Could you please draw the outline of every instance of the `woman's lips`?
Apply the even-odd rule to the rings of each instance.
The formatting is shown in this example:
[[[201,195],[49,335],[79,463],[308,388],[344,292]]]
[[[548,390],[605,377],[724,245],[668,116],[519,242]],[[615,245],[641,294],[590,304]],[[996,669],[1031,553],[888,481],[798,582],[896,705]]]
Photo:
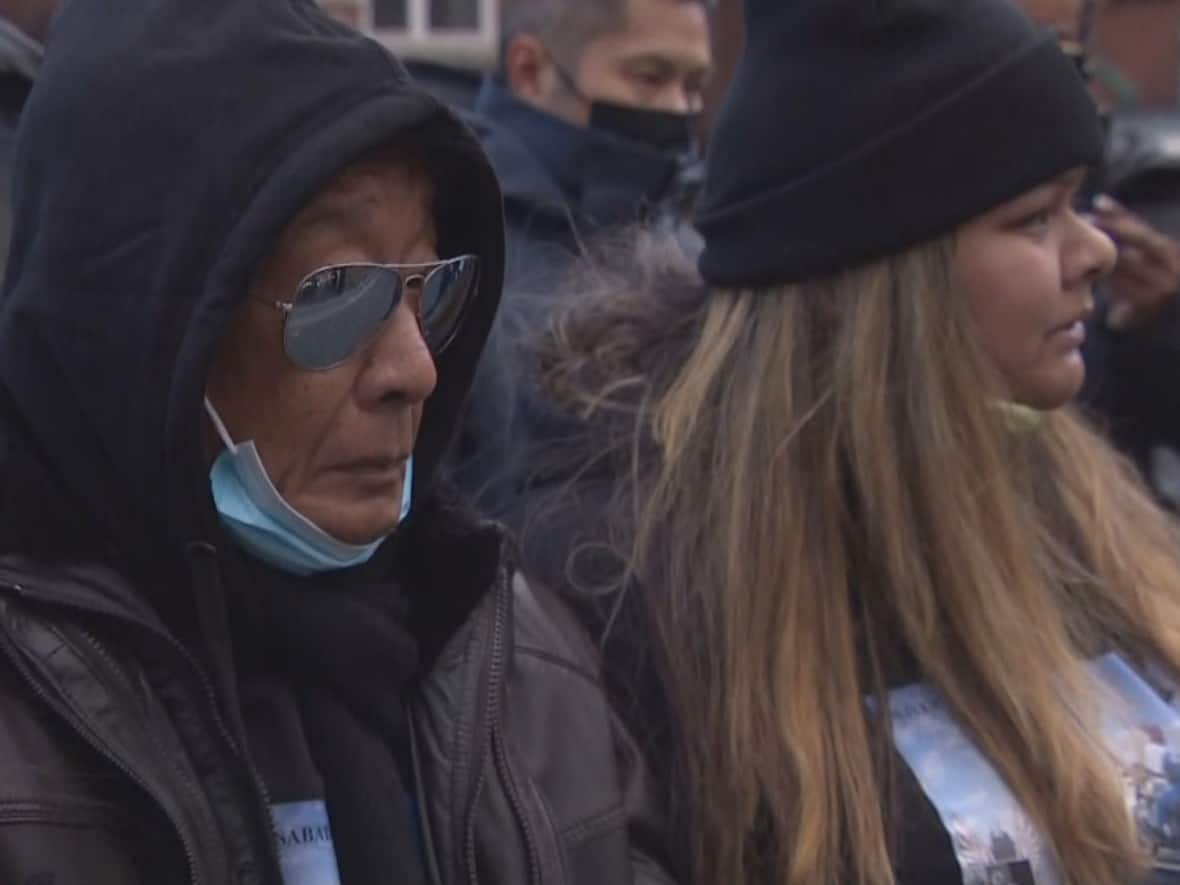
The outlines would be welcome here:
[[[1067,343],[1074,347],[1079,347],[1086,341],[1086,332],[1084,320],[1079,319],[1057,328],[1050,333],[1051,338]]]

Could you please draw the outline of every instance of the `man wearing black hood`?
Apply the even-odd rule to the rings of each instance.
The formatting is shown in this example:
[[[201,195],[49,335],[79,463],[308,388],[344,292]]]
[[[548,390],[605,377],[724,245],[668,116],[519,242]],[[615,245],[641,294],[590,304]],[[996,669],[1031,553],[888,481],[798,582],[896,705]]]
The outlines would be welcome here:
[[[558,309],[572,263],[599,234],[640,223],[673,230],[691,251],[699,247],[699,238],[686,223],[701,168],[694,146],[696,125],[712,65],[706,0],[504,0],[501,17],[502,45],[499,73],[485,81],[475,106],[475,126],[503,185],[508,233],[508,254],[505,305],[481,363],[457,455],[457,480],[485,513],[510,520],[529,477],[531,449],[568,429],[538,396],[531,342]]]
[[[634,747],[612,718],[599,685],[596,656],[560,606],[519,579],[503,534],[446,504],[433,478],[498,303],[504,252],[499,193],[492,171],[469,133],[376,44],[329,20],[311,0],[147,0],[131,15],[109,0],[73,0],[61,12],[17,141],[12,260],[0,305],[0,879],[3,883],[352,885],[658,882],[659,829]]]

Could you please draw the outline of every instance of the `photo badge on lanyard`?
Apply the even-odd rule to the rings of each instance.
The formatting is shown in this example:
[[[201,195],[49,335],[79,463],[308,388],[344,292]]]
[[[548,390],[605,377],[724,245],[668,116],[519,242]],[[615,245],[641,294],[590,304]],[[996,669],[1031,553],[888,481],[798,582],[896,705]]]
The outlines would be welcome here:
[[[337,862],[326,806],[322,800],[274,804],[271,809],[278,847],[279,859],[284,885],[341,885]]]
[[[951,714],[940,693],[930,685],[916,684],[890,692],[889,707],[896,745],[947,829],[966,885],[1060,885],[1064,882],[1044,839],[1006,784]],[[1151,854],[1157,882],[1180,881],[1180,690],[1165,674],[1135,669],[1117,654],[1109,654],[1090,662],[1103,714],[1101,734],[1122,785],[1127,805]]]

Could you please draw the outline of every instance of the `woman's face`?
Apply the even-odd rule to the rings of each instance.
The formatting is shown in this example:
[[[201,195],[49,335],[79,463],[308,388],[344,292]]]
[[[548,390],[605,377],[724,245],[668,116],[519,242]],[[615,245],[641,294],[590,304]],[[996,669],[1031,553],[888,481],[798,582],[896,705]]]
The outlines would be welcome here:
[[[954,259],[955,273],[967,296],[972,316],[985,351],[1008,385],[1010,400],[1042,411],[1066,405],[1080,390],[1086,373],[1080,349],[1085,339],[1085,322],[1094,306],[1092,286],[1112,269],[1117,255],[1112,241],[1073,208],[1085,171],[1079,168],[1023,194],[966,224],[959,232]]]

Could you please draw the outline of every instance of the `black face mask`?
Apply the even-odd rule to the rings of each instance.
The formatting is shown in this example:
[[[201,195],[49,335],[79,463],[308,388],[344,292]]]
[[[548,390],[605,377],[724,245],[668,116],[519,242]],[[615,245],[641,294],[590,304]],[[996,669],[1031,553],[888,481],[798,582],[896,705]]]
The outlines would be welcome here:
[[[589,126],[594,129],[610,133],[625,139],[640,143],[665,153],[680,155],[690,154],[695,146],[695,126],[698,115],[652,110],[598,100],[590,102]]]
[[[696,146],[695,129],[698,115],[653,110],[590,98],[581,90],[573,76],[554,59],[552,63],[566,89],[590,107],[589,127],[680,157],[692,154]]]

